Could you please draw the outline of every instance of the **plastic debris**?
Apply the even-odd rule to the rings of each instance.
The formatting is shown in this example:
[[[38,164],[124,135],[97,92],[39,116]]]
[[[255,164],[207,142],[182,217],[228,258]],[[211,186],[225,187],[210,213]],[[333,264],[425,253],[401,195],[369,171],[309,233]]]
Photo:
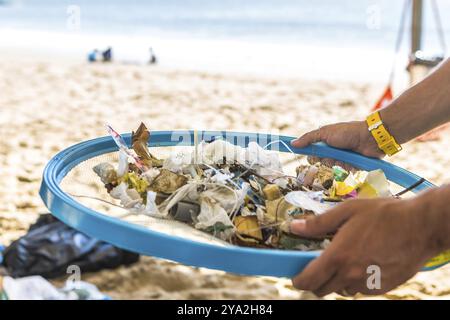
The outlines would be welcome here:
[[[0,277],[0,300],[109,300],[110,298],[99,291],[96,286],[82,281],[67,281],[64,287],[60,288],[56,288],[49,282],[41,276],[33,276],[15,279],[11,277],[7,276],[5,277]]]
[[[266,213],[264,217],[264,222],[267,224],[280,223],[284,221],[289,217],[290,213],[295,211],[295,206],[288,202],[287,202],[285,198],[281,198],[274,200],[266,200]]]
[[[299,184],[304,186],[307,187],[311,187],[314,181],[315,177],[318,172],[318,167],[313,165],[311,166],[304,165],[300,165],[296,170],[297,174],[297,180]]]
[[[129,265],[139,260],[139,255],[113,246],[105,242],[90,237],[66,225],[49,214],[45,214],[40,216],[37,222],[31,226],[27,234],[11,243],[3,252],[3,264],[11,277],[21,277],[33,275],[38,275],[48,278],[55,278],[66,274],[68,266],[73,265],[79,266],[82,272],[96,271],[107,268],[113,268],[123,265]]]
[[[138,176],[135,172],[129,172],[122,176],[121,181],[127,184],[129,189],[135,190],[140,194],[145,193],[149,184],[145,176],[143,177]]]
[[[293,250],[304,250],[302,251],[311,250],[317,250],[324,249],[327,245],[329,241],[326,239],[320,242],[316,240],[301,238],[297,236],[290,234],[282,233],[279,239],[279,245],[286,249]]]
[[[364,182],[361,186],[359,190],[358,197],[388,197],[392,195],[389,188],[389,183],[383,171],[379,169],[377,170],[369,171]]]
[[[190,165],[192,162],[192,156],[191,152],[186,151],[178,152],[180,151],[176,152],[173,152],[168,158],[163,161],[163,168],[171,171],[175,173],[182,173],[184,167]]]
[[[106,125],[108,132],[111,136],[118,147],[120,151],[121,151],[127,155],[127,160],[131,162],[130,163],[135,165],[138,169],[144,170],[148,169],[143,162],[137,155],[135,151],[131,149],[129,149],[126,143],[120,134],[115,131],[111,126],[107,125]]]
[[[329,189],[333,184],[334,178],[334,174],[332,169],[324,165],[319,165],[315,180],[314,179],[313,186],[317,189]]]
[[[345,180],[349,174],[346,170],[338,166],[333,166],[332,168],[333,170],[334,180],[339,182]]]
[[[278,199],[282,197],[282,194],[278,186],[279,185],[272,184],[268,184],[264,187],[263,191],[266,198],[266,199],[270,201]]]
[[[129,169],[129,163],[133,161],[127,153],[123,150],[119,150],[119,162],[117,172],[117,176],[120,177],[121,177],[127,173]]]
[[[111,197],[120,200],[121,205],[125,208],[132,208],[138,206],[142,204],[143,200],[140,196],[139,192],[137,190],[128,188],[128,184],[125,182],[121,182],[117,187],[113,188],[110,192]]]
[[[321,214],[335,205],[335,203],[331,202],[325,203],[323,200],[323,192],[293,191],[287,194],[286,194],[284,198],[286,202],[287,202],[294,206],[302,209],[311,211],[316,214]]]
[[[159,159],[150,153],[148,146],[150,134],[146,127],[142,124],[132,136],[132,147],[128,148],[117,132],[109,129],[119,148],[119,162],[115,180],[113,172],[115,165],[102,164],[93,168],[112,197],[120,200],[122,205],[133,214],[144,214],[159,218],[177,220],[234,244],[254,247],[296,250],[313,250],[322,249],[330,242],[330,238],[316,239],[306,239],[290,234],[289,223],[294,219],[305,219],[322,214],[334,206],[347,199],[358,197],[390,196],[389,183],[381,170],[375,170],[370,172],[360,171],[352,168],[351,172],[344,169],[347,165],[329,167],[327,161],[321,162],[316,159],[309,159],[310,163],[297,165],[295,177],[285,174],[277,153],[266,150],[255,141],[250,141],[245,149],[220,138],[215,138],[211,141],[196,141],[193,149],[174,152],[165,159]]]
[[[245,163],[245,150],[226,141],[219,139],[221,140],[216,140],[210,143],[203,142],[199,145],[197,157],[198,164],[206,164],[210,165],[217,164],[231,164],[236,162],[239,163]]]
[[[158,213],[155,217],[166,217],[169,215],[169,211],[176,205],[183,200],[193,202],[198,201],[198,197],[197,186],[196,184],[187,184],[178,189],[167,198],[160,204],[158,206]]]
[[[246,158],[246,162],[250,167],[255,169],[258,174],[265,177],[277,177],[283,174],[282,167],[278,155],[275,153],[266,151],[254,141],[251,141],[248,145],[248,147],[245,151]]]
[[[179,201],[176,205],[171,208],[170,213],[171,215],[175,220],[187,223],[193,223],[200,212],[200,208],[199,204],[191,202]]]
[[[385,197],[392,196],[389,187],[389,182],[386,178],[382,170],[377,169],[369,172],[358,171],[356,174],[350,173],[348,175],[344,181],[336,181],[335,180],[330,194],[334,197],[339,196],[372,198],[375,197]]]
[[[0,244],[0,265],[2,265],[3,259],[3,252],[5,248],[4,246]]]
[[[200,214],[196,217],[196,221],[195,228],[199,229],[208,230],[212,231],[215,235],[222,239],[228,239],[231,235],[230,229],[234,228],[233,224],[224,208],[221,207],[220,204],[208,197],[202,197],[200,204]]]
[[[143,213],[148,215],[151,216],[159,216],[160,214],[159,210],[156,204],[157,193],[153,191],[148,191],[147,194],[146,201],[147,199],[146,204]]]

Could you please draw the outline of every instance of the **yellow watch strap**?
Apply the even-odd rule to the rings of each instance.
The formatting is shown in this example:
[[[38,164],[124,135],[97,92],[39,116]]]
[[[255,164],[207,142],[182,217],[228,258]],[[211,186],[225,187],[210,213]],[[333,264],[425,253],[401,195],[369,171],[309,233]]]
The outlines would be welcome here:
[[[450,250],[448,250],[444,252],[435,257],[431,258],[432,259],[428,260],[425,266],[427,268],[432,268],[440,266],[450,262]]]
[[[367,125],[368,125],[368,129],[371,133],[376,141],[379,148],[387,155],[391,156],[402,150],[402,147],[398,144],[394,138],[388,131],[384,125],[378,111],[369,115],[366,119]]]

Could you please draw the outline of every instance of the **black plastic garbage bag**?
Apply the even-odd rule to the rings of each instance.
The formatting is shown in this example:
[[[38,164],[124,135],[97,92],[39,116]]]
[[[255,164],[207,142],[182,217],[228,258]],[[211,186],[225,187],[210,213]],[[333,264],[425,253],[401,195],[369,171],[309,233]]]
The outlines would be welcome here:
[[[11,277],[21,277],[33,275],[40,275],[46,278],[55,278],[67,274],[67,267],[71,265],[77,265],[83,273],[86,272],[96,271],[107,268],[113,268],[123,265],[129,265],[139,260],[139,255],[116,247],[110,244],[90,237],[66,225],[49,214],[45,214],[40,216],[36,223],[31,226],[27,234],[15,241],[3,251],[3,263]]]

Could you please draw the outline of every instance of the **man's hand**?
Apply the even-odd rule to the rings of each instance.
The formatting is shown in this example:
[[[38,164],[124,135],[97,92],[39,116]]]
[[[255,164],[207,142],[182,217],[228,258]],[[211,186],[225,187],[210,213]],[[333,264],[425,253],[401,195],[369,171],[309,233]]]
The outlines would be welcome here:
[[[302,148],[316,142],[324,142],[329,145],[337,148],[346,149],[371,157],[376,157],[378,158],[384,156],[384,153],[379,149],[375,140],[368,130],[367,125],[364,121],[356,121],[350,122],[340,123],[324,126],[319,129],[309,132],[297,139],[292,141],[291,144],[295,147]]]
[[[325,213],[312,219],[302,220],[294,220],[291,225],[291,231],[296,234],[307,237],[319,237],[331,233],[336,233],[331,243],[319,257],[308,264],[304,270],[292,280],[295,288],[312,291],[317,295],[321,296],[334,292],[352,295],[359,293],[374,295],[387,292],[401,284],[410,278],[422,268],[427,260],[438,253],[438,249],[432,247],[435,222],[429,214],[427,205],[418,198],[406,200],[386,199],[373,199],[348,200]],[[381,288],[368,288],[367,280],[370,275],[367,268],[372,265],[379,266],[381,273]]]

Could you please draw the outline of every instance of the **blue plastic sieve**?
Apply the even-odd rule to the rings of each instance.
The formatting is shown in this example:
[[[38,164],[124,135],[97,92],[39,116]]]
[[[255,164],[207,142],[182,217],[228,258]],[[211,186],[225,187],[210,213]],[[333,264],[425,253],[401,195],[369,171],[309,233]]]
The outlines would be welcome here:
[[[100,213],[83,205],[62,190],[60,183],[70,170],[84,161],[100,155],[116,151],[117,147],[111,137],[102,137],[74,145],[62,151],[52,158],[44,170],[40,193],[41,198],[52,214],[68,225],[90,236],[103,240],[119,247],[145,255],[167,259],[188,265],[216,269],[239,274],[285,277],[292,277],[300,271],[312,260],[320,255],[320,251],[303,252],[299,251],[250,248],[235,246],[221,246],[170,235]],[[406,188],[419,182],[422,178],[404,169],[384,161],[366,157],[349,151],[333,148],[321,143],[302,148],[291,148],[295,153],[336,159],[365,170],[382,169],[389,180]],[[276,136],[254,133],[202,131],[203,137],[223,136],[227,141],[246,147],[250,141],[256,141],[262,146],[279,139],[287,144],[294,138],[287,136]],[[149,147],[185,146],[194,144],[194,131],[152,131]],[[416,192],[433,187],[433,184],[426,180],[411,191]],[[123,137],[128,145],[131,140],[131,135],[126,133]],[[280,143],[279,152],[288,152],[287,148]]]

